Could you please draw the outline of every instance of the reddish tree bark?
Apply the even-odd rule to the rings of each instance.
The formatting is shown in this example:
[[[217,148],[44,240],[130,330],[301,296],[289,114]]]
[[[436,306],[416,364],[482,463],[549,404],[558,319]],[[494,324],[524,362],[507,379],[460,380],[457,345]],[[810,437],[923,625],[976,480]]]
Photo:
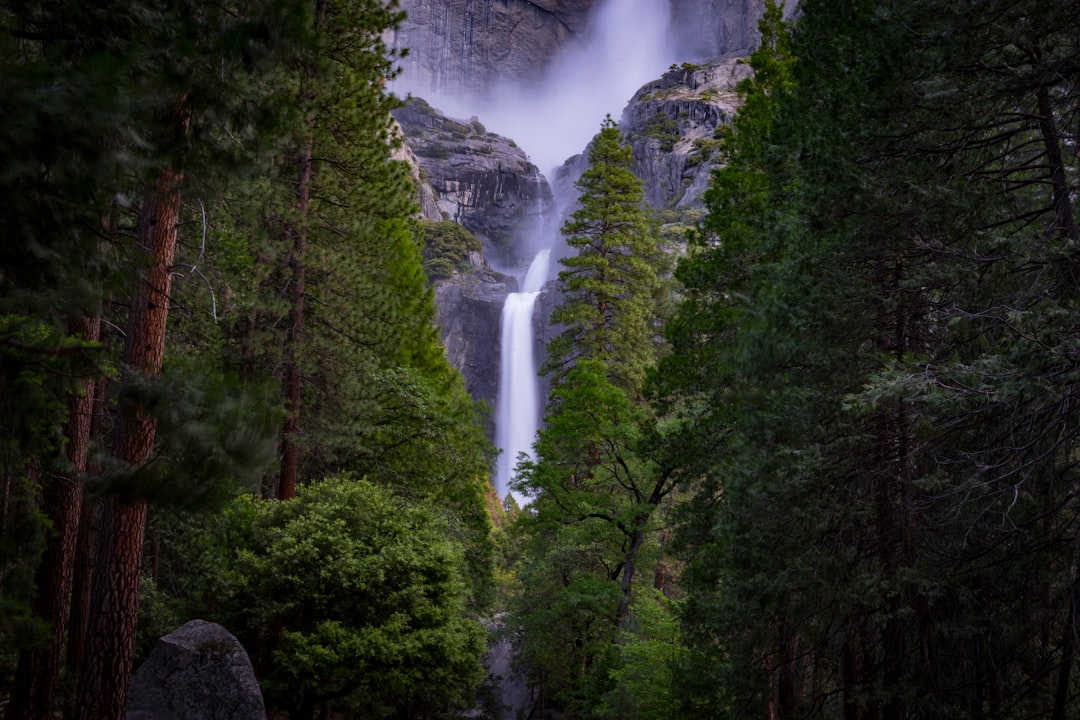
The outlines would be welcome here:
[[[309,139],[301,153],[299,160],[297,196],[299,223],[292,233],[293,246],[289,256],[289,265],[291,270],[290,287],[290,307],[288,328],[286,336],[286,362],[284,384],[286,415],[280,442],[281,465],[278,492],[278,499],[287,500],[295,498],[299,461],[299,449],[296,439],[300,431],[301,378],[300,364],[300,345],[302,341],[304,325],[305,275],[304,257],[306,242],[306,220],[309,205],[311,176],[312,145]]]
[[[66,664],[69,670],[77,675],[82,669],[85,650],[85,643],[89,622],[91,587],[95,550],[98,536],[100,507],[97,502],[87,502],[82,502],[71,589],[70,616]],[[90,428],[91,441],[103,448],[104,426],[105,380],[102,376],[95,381]],[[100,472],[99,462],[88,462],[87,473],[92,475]]]
[[[300,358],[304,326],[305,274],[304,258],[307,239],[307,220],[309,212],[313,154],[313,120],[309,119],[306,138],[298,159],[296,226],[285,233],[293,242],[288,261],[291,272],[289,295],[290,303],[289,321],[285,342],[285,369],[283,382],[285,399],[286,415],[280,439],[281,466],[278,487],[278,498],[284,500],[295,498],[299,466],[299,447],[296,439],[300,432],[301,383]],[[316,31],[325,23],[327,3],[323,0],[316,3],[315,27]],[[305,98],[309,103],[314,100],[314,90],[309,90]],[[314,88],[316,78],[313,72],[308,80]]]
[[[140,570],[147,507],[144,498],[114,497],[105,503],[92,597],[92,607],[84,667],[78,688],[78,720],[123,720],[126,713],[127,694],[134,653]],[[126,371],[152,377],[159,373],[163,358],[171,288],[171,271],[175,254],[183,171],[172,166],[163,169],[148,193],[138,221],[138,249],[148,260],[139,274],[128,317],[124,359]],[[134,467],[146,463],[152,455],[156,433],[156,421],[139,402],[129,401],[121,404],[113,456],[120,462]],[[181,98],[175,107],[173,121],[179,138],[189,126],[185,99]]]
[[[65,434],[67,439],[66,454],[69,470],[68,474],[53,473],[43,489],[43,509],[52,526],[44,554],[35,576],[36,595],[34,607],[37,616],[51,625],[52,639],[50,647],[24,651],[20,654],[9,714],[27,720],[51,720],[63,646],[66,633],[70,594],[83,494],[83,478],[87,461],[94,390],[93,377],[82,380],[80,390],[69,397]],[[100,334],[100,319],[84,318],[72,329],[85,341],[96,342]]]

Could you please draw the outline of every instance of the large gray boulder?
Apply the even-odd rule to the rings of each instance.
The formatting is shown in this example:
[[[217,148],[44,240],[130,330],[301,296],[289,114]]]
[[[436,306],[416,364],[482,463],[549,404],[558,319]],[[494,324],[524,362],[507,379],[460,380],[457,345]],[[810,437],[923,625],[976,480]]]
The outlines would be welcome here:
[[[148,659],[141,665],[132,678],[129,694],[127,720],[265,720],[266,714],[262,696],[248,655],[237,639],[220,625],[202,620],[193,620],[175,631],[159,639]]]

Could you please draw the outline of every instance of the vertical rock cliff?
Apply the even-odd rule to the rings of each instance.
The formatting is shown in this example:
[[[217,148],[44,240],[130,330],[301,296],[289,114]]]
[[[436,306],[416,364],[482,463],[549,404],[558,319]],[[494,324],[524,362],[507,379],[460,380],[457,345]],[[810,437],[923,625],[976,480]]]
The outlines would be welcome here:
[[[604,3],[619,0],[401,0],[409,18],[389,39],[393,48],[407,48],[409,53],[402,63],[401,86],[408,91],[423,97],[452,96],[464,101],[488,97],[496,83],[509,83],[520,87],[534,84],[567,48],[586,44],[593,32],[592,23],[596,10]],[[672,59],[678,62],[749,55],[760,39],[756,26],[763,12],[764,0],[654,0],[669,6]],[[797,0],[785,0],[786,14],[793,12]],[[610,8],[617,15],[619,5]]]
[[[529,83],[567,46],[579,42],[586,32],[589,13],[598,0],[402,0],[409,18],[391,38],[391,46],[409,49],[409,55],[402,64],[401,83],[412,92],[421,96],[456,95],[483,97],[495,82]]]
[[[470,266],[436,282],[435,291],[441,335],[451,364],[461,371],[471,395],[494,408],[497,399],[500,355],[500,317],[507,294],[518,290],[515,278],[492,269],[489,261],[502,268],[515,268],[532,254],[518,242],[546,214],[553,213],[552,196],[546,180],[512,139],[487,131],[478,119],[460,120],[448,117],[421,99],[412,99],[394,112],[406,144],[402,157],[415,165],[424,217],[430,220],[444,219],[456,222],[477,236],[483,249],[482,256],[472,257]],[[489,437],[493,437],[493,426],[489,423]]]

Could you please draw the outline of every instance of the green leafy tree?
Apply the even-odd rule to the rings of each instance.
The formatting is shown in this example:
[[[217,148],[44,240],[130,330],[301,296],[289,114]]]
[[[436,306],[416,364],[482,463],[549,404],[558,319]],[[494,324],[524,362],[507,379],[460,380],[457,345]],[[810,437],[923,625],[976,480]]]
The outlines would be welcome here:
[[[469,708],[484,671],[479,659],[486,647],[483,627],[464,615],[468,595],[464,560],[439,513],[419,504],[406,503],[386,489],[361,480],[341,476],[301,488],[293,502],[273,501],[259,505],[250,546],[242,549],[235,568],[240,577],[231,604],[244,623],[244,634],[254,651],[266,696],[298,720],[309,718],[321,703],[332,701],[366,718],[424,715],[449,708]]]
[[[423,226],[423,254],[425,270],[429,278],[434,279],[450,277],[469,266],[470,254],[482,252],[482,247],[478,238],[461,225],[452,221],[445,220],[440,222],[424,221]]]

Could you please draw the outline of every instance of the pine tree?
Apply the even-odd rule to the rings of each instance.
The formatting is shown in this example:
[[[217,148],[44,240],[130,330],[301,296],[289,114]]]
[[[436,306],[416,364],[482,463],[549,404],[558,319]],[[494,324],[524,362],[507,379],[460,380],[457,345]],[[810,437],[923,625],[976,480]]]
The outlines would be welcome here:
[[[643,378],[661,352],[656,293],[664,260],[642,204],[641,181],[629,171],[632,156],[614,122],[608,116],[590,148],[590,165],[579,181],[579,206],[562,229],[577,255],[564,259],[558,282],[565,298],[551,316],[564,330],[550,345],[546,370],[554,378],[545,424],[536,443],[536,461],[522,463],[518,487],[533,497],[531,516],[522,522],[534,556],[525,571],[531,586],[539,589],[523,596],[518,612],[526,633],[526,654],[549,688],[569,710],[585,715],[608,703],[608,665],[619,662],[613,644],[630,625],[633,595],[655,538],[658,509],[675,487],[676,478],[656,440],[655,420],[643,399]]]
[[[589,149],[589,166],[576,184],[579,190],[578,207],[561,229],[568,243],[577,253],[560,261],[564,266],[558,277],[564,298],[552,315],[552,324],[561,324],[564,329],[549,345],[546,371],[553,375],[555,383],[578,359],[600,361],[617,384],[632,394],[640,391],[646,369],[657,359],[659,325],[653,300],[662,258],[642,202],[642,182],[631,173],[632,153],[613,120],[608,115]]]
[[[1071,320],[1056,275],[1030,270],[1068,265],[1054,260],[1072,231],[1062,188],[1070,175],[1060,123],[1073,112],[1076,11],[1061,4],[980,3],[959,8],[940,3],[805,2],[788,43],[765,26],[765,46],[751,61],[759,72],[728,143],[731,163],[717,175],[698,246],[679,270],[689,296],[671,330],[675,352],[667,367],[673,402],[703,411],[690,416],[685,442],[704,478],[683,531],[689,545],[687,635],[695,640],[694,689],[713,693],[694,712],[727,705],[790,718],[814,712],[846,717],[994,716],[1007,707],[1064,718],[1070,712],[1074,629],[1070,533],[1073,513],[1062,491],[1070,476],[1074,435],[1059,413],[1072,401],[1055,380]],[[1047,592],[1037,601],[1023,589],[1034,584]],[[783,69],[787,49],[799,59]]]

